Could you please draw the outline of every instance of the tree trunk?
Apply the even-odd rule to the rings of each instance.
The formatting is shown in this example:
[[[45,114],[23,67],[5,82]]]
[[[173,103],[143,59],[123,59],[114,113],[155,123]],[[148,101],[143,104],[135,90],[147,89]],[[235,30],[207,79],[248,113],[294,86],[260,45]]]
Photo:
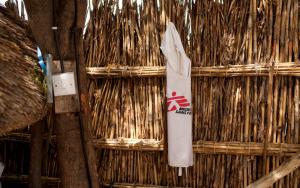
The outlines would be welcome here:
[[[76,187],[85,188],[89,187],[87,174],[81,141],[79,119],[74,113],[68,113],[66,114],[57,114],[55,118],[56,123],[55,124],[55,133],[56,131],[58,157],[59,169],[60,174],[63,188],[74,188]]]
[[[90,128],[91,126],[91,118],[90,116],[91,112],[89,104],[88,94],[86,69],[84,59],[83,42],[82,35],[83,31],[81,28],[77,28],[75,32],[75,41],[76,51],[75,49],[76,55],[76,59],[78,75],[78,88],[80,96],[81,116],[83,134],[84,146],[85,152],[87,156],[86,157],[88,161],[88,169],[92,186],[94,188],[99,188],[99,182],[98,178],[96,158],[96,154],[94,146],[90,143],[90,140],[92,136]]]
[[[84,23],[86,10],[86,1],[82,0],[25,0],[25,4],[27,9],[30,27],[36,40],[44,53],[51,53],[54,60],[63,60],[75,61],[75,48],[74,31],[75,29],[84,27]],[[62,183],[62,187],[67,188],[79,187],[83,188],[91,186],[95,188],[99,188],[95,156],[92,146],[87,143],[89,138],[89,122],[90,116],[89,111],[83,110],[82,121],[82,129],[84,130],[81,134],[80,120],[76,113],[55,114],[55,131],[57,135],[58,161]],[[81,86],[79,89],[79,93],[83,91],[83,96],[87,96]],[[56,34],[52,31],[52,26],[57,26]],[[78,79],[78,83],[85,83],[86,81],[81,82],[84,77]],[[81,100],[82,108],[86,109],[88,105],[83,104]],[[84,64],[84,58],[82,55],[81,60],[81,64]],[[80,99],[88,101],[87,98],[80,96]]]

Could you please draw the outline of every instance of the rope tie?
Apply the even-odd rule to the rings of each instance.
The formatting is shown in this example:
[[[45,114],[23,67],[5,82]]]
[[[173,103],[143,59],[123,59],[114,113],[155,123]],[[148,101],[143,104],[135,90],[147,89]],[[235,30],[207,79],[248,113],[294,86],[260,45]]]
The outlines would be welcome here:
[[[121,72],[121,76],[124,77],[126,76],[127,72],[128,66],[124,66]]]
[[[144,67],[145,66],[142,66],[139,71],[138,75],[140,76],[138,77],[141,77]]]
[[[128,70],[129,73],[129,77],[132,77],[132,70]]]
[[[216,149],[215,146],[215,140],[213,146],[214,150],[214,154],[216,154],[215,149]]]
[[[280,157],[284,156],[284,154],[282,150],[282,143],[280,143]],[[282,156],[282,154],[283,154],[283,155]]]
[[[110,75],[111,71],[111,67],[109,65],[107,68],[107,73],[108,77],[112,76]]]
[[[248,155],[250,156],[251,155],[250,144],[250,140],[248,143]]]
[[[258,76],[258,73],[261,72],[261,66],[258,65],[256,61],[254,65],[255,71],[256,76]]]
[[[228,146],[229,148],[227,141],[226,143],[226,155],[228,155]]]

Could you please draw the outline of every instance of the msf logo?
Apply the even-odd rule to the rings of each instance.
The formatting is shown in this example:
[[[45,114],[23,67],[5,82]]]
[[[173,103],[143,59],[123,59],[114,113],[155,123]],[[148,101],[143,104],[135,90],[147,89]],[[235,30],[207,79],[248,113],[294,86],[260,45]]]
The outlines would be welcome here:
[[[176,92],[174,90],[172,93],[172,97],[168,98],[167,97],[167,102],[168,112],[175,111],[176,113],[185,114],[191,114],[190,105],[189,101],[184,97],[186,96],[176,96]]]

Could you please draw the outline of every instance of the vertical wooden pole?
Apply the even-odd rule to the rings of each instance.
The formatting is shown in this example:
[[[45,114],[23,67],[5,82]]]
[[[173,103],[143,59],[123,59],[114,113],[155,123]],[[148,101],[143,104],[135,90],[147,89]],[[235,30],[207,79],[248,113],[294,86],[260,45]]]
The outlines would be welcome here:
[[[42,3],[38,3],[38,1],[29,1],[25,0],[26,7],[28,11],[29,23],[33,34],[39,46],[47,53],[53,54],[55,60],[59,59],[63,61],[67,72],[66,60],[70,60],[72,65],[74,65],[75,54],[74,51],[74,33],[70,30],[75,27],[83,27],[85,18],[86,8],[86,1],[80,0],[61,0],[45,1]],[[77,96],[59,96],[55,97],[55,107],[56,111],[60,106],[60,114],[55,114],[55,130],[57,137],[57,141],[58,161],[62,183],[62,187],[67,188],[82,188],[89,187],[89,184],[82,144],[81,129],[78,114],[79,108],[77,108]],[[54,34],[51,28],[56,25],[57,29]],[[53,36],[57,34],[57,38]],[[47,40],[44,39],[46,35]]]
[[[42,187],[41,181],[42,161],[42,135],[43,125],[43,121],[39,121],[34,125],[32,126],[31,139],[30,161],[30,162],[29,179],[30,177],[29,186],[31,188],[38,188]]]
[[[248,21],[248,33],[247,31],[248,37],[248,57],[247,62],[248,64],[253,63],[253,25],[255,25],[254,19],[254,13],[256,10],[256,0],[251,0],[250,3],[250,13]],[[244,136],[243,141],[248,142],[250,142],[250,129],[251,131],[250,124],[250,100],[251,102],[250,95],[250,77],[247,77],[246,80],[246,86],[245,84],[246,89],[245,102],[246,100],[245,111],[245,123]],[[250,163],[249,165],[248,157],[246,158],[245,156],[244,161],[243,173],[244,175],[244,187],[248,186],[246,185],[252,180],[249,180],[249,174],[247,168],[250,168]]]
[[[80,117],[81,124],[82,138],[84,142],[83,144],[83,148],[87,162],[88,174],[90,178],[92,188],[99,188],[99,180],[97,170],[96,154],[95,149],[90,142],[91,136],[92,136],[91,131],[91,112],[89,104],[88,94],[88,90],[87,85],[88,85],[85,66],[83,46],[83,42],[82,35],[83,31],[80,27],[80,29],[76,29],[75,34],[76,60],[78,75],[77,73],[78,86],[78,90],[80,98]]]
[[[63,114],[56,114],[55,121],[56,121],[55,126],[56,135],[57,140],[58,162],[60,168],[60,172],[62,183],[62,188],[74,188],[76,187],[85,188],[89,187],[87,174],[86,173],[86,167],[84,162],[84,158],[81,140],[81,136],[80,129],[79,120],[78,116],[74,113],[65,113]]]
[[[274,69],[273,64],[269,73],[268,91],[268,98],[267,103],[268,101],[267,114],[267,128],[265,129],[264,142],[263,159],[263,168],[265,172],[266,175],[267,173],[268,175],[269,171],[267,167],[267,151],[269,140],[271,134],[270,129],[272,125],[272,121],[273,117],[272,115],[273,103],[273,67]]]
[[[298,64],[299,62],[299,48],[298,44],[299,38],[299,30],[298,26],[299,18],[299,6],[298,0],[294,0],[293,3],[293,21],[294,21],[292,25],[293,29],[293,47],[295,59],[295,64]],[[294,115],[295,121],[295,130],[294,143],[298,144],[299,142],[299,127],[300,123],[299,108],[299,78],[296,78],[295,81],[296,82],[294,88],[294,107],[295,113],[294,111],[295,117]],[[298,186],[298,182],[299,170],[296,170],[294,173],[294,187],[296,187]]]

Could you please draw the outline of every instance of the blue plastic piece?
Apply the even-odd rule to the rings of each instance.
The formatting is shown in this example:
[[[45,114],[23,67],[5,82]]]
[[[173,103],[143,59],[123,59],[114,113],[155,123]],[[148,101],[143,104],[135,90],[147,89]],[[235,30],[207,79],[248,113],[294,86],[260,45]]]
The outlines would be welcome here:
[[[47,72],[46,64],[44,62],[43,58],[42,53],[39,47],[37,47],[37,50],[38,62],[44,74],[48,73]]]

